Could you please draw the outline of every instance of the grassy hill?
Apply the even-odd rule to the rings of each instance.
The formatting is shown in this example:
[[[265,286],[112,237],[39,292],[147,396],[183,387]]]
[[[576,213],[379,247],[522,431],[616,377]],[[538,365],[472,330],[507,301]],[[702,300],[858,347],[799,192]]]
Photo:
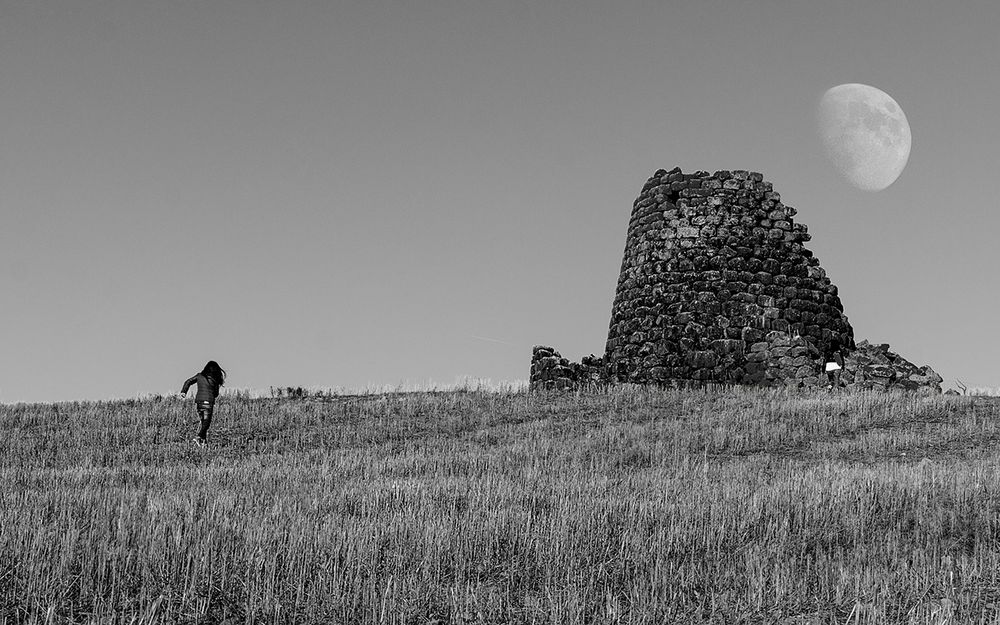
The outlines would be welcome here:
[[[998,399],[884,394],[807,395],[771,390],[670,390],[618,388],[584,393],[467,392],[409,393],[337,398],[221,399],[205,451],[191,444],[197,418],[192,403],[172,399],[0,407],[0,621],[62,623],[459,622],[994,623],[1000,614],[1000,409]]]

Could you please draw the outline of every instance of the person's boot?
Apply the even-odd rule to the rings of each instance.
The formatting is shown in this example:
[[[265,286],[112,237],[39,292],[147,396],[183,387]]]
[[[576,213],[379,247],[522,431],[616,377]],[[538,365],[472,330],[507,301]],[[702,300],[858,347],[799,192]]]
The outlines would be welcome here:
[[[206,441],[207,437],[207,432],[209,428],[210,424],[210,419],[202,419],[200,425],[200,430],[198,434],[198,437],[202,442],[203,445]]]

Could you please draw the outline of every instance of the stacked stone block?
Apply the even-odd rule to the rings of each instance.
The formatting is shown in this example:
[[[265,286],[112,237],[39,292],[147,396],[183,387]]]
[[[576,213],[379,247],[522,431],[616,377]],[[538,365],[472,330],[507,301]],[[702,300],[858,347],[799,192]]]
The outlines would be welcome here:
[[[818,386],[826,380],[822,375],[824,367],[824,357],[810,341],[800,336],[792,336],[780,331],[771,331],[766,335],[765,340],[752,344],[746,357],[745,374],[742,378],[741,382],[759,385],[785,385],[811,387]]]
[[[580,386],[605,384],[609,382],[602,358],[592,355],[583,357],[580,363],[574,363],[563,357],[553,347],[537,345],[533,347],[530,377],[530,387],[534,389],[540,388],[551,389],[567,389],[576,388]]]
[[[856,349],[845,358],[843,370],[841,374],[841,383],[848,388],[890,390],[895,389],[913,391],[924,390],[940,394],[942,378],[929,365],[920,367],[891,351],[888,344],[871,344],[867,341],[862,341],[857,344]]]
[[[770,375],[793,373],[788,364],[773,365],[771,357],[764,372],[751,347],[781,334],[789,343],[798,337],[814,349],[817,368],[824,354],[854,349],[853,331],[844,314],[838,292],[805,244],[810,238],[806,226],[795,221],[796,210],[782,203],[779,194],[757,172],[729,171],[684,173],[678,167],[670,171],[659,170],[647,180],[634,204],[628,230],[625,251],[611,316],[605,359],[615,380],[630,382],[658,382],[684,380],[767,384]],[[802,369],[805,364],[796,366],[793,379],[807,380],[817,376]]]

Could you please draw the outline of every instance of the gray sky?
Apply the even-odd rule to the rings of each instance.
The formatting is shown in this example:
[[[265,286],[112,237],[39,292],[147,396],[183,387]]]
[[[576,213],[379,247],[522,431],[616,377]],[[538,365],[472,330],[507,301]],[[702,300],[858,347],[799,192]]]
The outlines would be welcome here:
[[[406,2],[94,1],[86,3],[0,0],[0,354],[0,402],[117,398],[173,389],[212,358],[228,369],[232,387],[341,386],[454,381],[459,375],[507,380],[527,378],[532,343],[551,344],[571,359],[603,351],[631,205],[645,180],[658,168],[760,170],[811,229],[811,247],[838,288],[857,338],[887,343],[906,358],[972,385],[1000,387],[998,314],[1000,295],[996,167],[1000,143],[995,102],[1000,101],[1000,2],[978,2]],[[862,193],[843,182],[824,158],[814,126],[814,108],[825,89],[844,82],[868,83],[889,93],[907,113],[914,139],[909,163],[896,183],[880,193]]]

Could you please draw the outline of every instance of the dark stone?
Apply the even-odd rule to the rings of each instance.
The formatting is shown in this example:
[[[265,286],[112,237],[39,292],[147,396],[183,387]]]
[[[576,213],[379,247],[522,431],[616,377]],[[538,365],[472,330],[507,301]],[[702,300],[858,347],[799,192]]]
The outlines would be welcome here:
[[[657,171],[644,185],[633,205],[603,358],[585,357],[579,364],[569,362],[548,346],[537,346],[532,352],[531,385],[562,387],[567,382],[580,383],[627,381],[662,383],[683,380],[812,386],[827,383],[821,362],[836,352],[844,361],[841,379],[852,385],[876,384],[886,387],[939,389],[940,377],[929,368],[919,368],[888,351],[888,345],[856,344],[836,289],[811,251],[803,245],[810,239],[805,225],[794,221],[797,211],[781,202],[780,195],[760,174],[746,170],[684,173],[678,168]]]

